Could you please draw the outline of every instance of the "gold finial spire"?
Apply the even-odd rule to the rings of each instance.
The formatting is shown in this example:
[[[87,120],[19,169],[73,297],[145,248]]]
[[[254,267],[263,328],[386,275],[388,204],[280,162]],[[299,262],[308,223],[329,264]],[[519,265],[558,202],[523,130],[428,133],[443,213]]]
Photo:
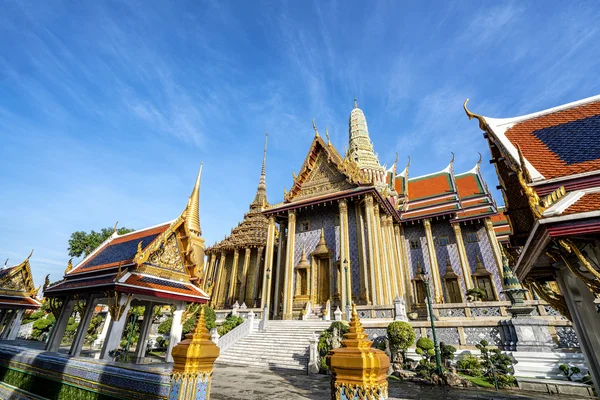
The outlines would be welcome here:
[[[266,189],[266,161],[268,138],[268,132],[266,132],[265,137],[265,141],[263,153],[263,160],[262,164],[261,173],[257,190],[254,201],[254,203],[257,203],[263,206],[267,204]]]
[[[316,126],[315,119],[313,118],[312,120],[313,128],[315,132],[315,137],[320,137],[319,133]]]
[[[356,109],[359,108],[358,103],[356,97],[354,99],[354,107],[352,108]]]
[[[328,128],[326,125],[326,137],[328,142],[328,146],[331,146],[331,143],[330,138],[328,132]]]
[[[195,184],[191,195],[189,201],[185,217],[188,230],[196,235],[201,236],[202,233],[200,225],[199,209],[200,197],[200,185],[203,166],[203,163],[201,163]]]

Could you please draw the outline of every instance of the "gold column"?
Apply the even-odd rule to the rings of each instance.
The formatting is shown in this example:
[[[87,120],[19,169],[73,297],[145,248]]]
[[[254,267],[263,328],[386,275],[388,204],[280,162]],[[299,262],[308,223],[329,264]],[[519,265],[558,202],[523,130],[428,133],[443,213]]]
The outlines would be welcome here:
[[[213,277],[214,273],[214,269],[216,260],[216,254],[212,253],[211,256],[209,266],[207,273],[204,278],[203,285],[203,289],[207,290],[208,288],[208,284],[209,280],[214,286],[215,282],[215,278]]]
[[[342,286],[342,304],[345,310],[346,305],[352,303],[352,298],[347,299],[349,291],[351,297],[352,287],[351,277],[352,265],[350,257],[349,241],[348,222],[347,201],[344,199],[339,200],[340,224],[340,259],[341,263],[340,267],[340,271],[343,276],[341,288]],[[348,271],[345,270],[347,265]]]
[[[220,272],[219,273],[218,285],[217,306],[221,308],[224,304],[225,296],[226,277],[226,263],[227,253],[222,250],[219,265]]]
[[[272,271],[273,257],[274,250],[275,230],[275,219],[272,214],[268,219],[267,243],[266,248],[265,261],[263,275],[262,293],[261,296],[261,310],[263,310],[265,306],[270,307],[269,303],[270,297],[270,291],[271,286],[270,273],[267,273],[267,271]]]
[[[433,284],[434,286],[434,294],[435,302],[439,304],[443,303],[443,293],[439,269],[437,259],[435,248],[435,243],[432,235],[431,224],[431,220],[427,218],[423,220],[423,225],[425,229],[428,250],[431,270]]]
[[[375,204],[374,211],[376,229],[375,229],[377,241],[376,252],[380,261],[379,274],[382,288],[380,289],[383,301],[381,304],[391,304],[389,289],[389,275],[385,243],[383,231],[381,225],[381,218],[378,204]]]
[[[493,228],[493,224],[490,218],[485,218],[484,221],[485,226],[488,238],[493,251],[496,262],[497,269],[500,277],[503,278],[502,258],[502,254],[499,243],[496,236]]]
[[[369,291],[367,261],[368,256],[367,256],[364,232],[364,218],[360,207],[358,203],[355,203],[356,231],[357,229],[358,258],[360,277],[360,291],[359,298],[367,303],[371,302]]]
[[[398,287],[399,283],[398,268],[399,263],[397,260],[396,248],[395,244],[393,228],[393,217],[388,215],[387,220],[387,231],[389,255],[389,262],[391,275],[392,301],[394,300],[396,296],[400,296],[400,291]]]
[[[281,304],[282,299],[280,299],[281,286],[282,282],[281,276],[282,274],[282,260],[284,259],[283,244],[285,240],[286,236],[283,229],[280,224],[278,244],[278,251],[276,265],[275,273],[273,275],[273,279],[275,279],[274,300],[273,305],[274,303],[273,317],[278,316],[279,312],[279,304]]]
[[[466,290],[473,288],[473,285],[470,268],[463,239],[462,232],[460,227],[460,223],[454,223],[452,225],[455,235],[461,268]]]
[[[239,300],[240,302],[245,303],[246,288],[247,280],[247,274],[249,266],[250,261],[251,249],[246,247],[245,252],[244,262],[242,270],[242,279],[240,287]]]
[[[414,301],[412,288],[411,281],[411,270],[412,266],[409,265],[408,256],[408,250],[406,246],[406,241],[403,226],[400,225],[398,228],[398,233],[399,249],[401,254],[401,258],[403,263],[404,281],[404,285],[407,303],[407,310],[411,310],[412,305],[416,301]]]
[[[232,305],[236,299],[235,297],[237,293],[236,294],[237,279],[238,281],[237,273],[239,258],[239,249],[236,248],[234,251],[234,256],[232,268],[232,272],[230,280],[229,295],[229,301]]]
[[[283,308],[283,319],[292,320],[293,301],[294,287],[293,283],[294,273],[295,249],[295,237],[296,215],[294,210],[290,210],[288,213],[288,236],[286,256],[285,274],[284,281]]]
[[[260,280],[261,272],[260,268],[261,266],[261,259],[264,249],[262,246],[257,248],[257,252],[255,266],[255,275],[253,278],[254,282],[251,286],[251,291],[250,296],[246,295],[247,301],[248,299],[247,305],[250,304],[253,308],[258,302],[258,294],[259,296],[258,284]],[[248,294],[248,288],[247,291]]]
[[[376,241],[373,206],[373,198],[371,194],[365,195],[365,208],[367,223],[368,249],[370,277],[371,281],[371,285],[372,305],[380,305],[383,301],[379,291],[380,285],[380,281],[378,271],[378,255],[375,254]]]
[[[402,247],[400,242],[399,227],[398,225],[394,225],[392,219],[392,226],[391,228],[392,232],[393,244],[396,266],[396,271],[398,280],[397,285],[399,295],[401,298],[405,297],[405,281],[403,271]]]

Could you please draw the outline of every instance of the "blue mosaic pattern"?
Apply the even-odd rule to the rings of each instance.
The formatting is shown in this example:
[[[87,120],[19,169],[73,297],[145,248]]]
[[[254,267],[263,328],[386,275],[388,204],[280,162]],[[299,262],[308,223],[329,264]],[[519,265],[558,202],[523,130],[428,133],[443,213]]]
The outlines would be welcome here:
[[[427,251],[425,233],[421,224],[405,225],[405,247],[407,251],[407,257],[411,274],[411,279],[415,278],[418,263],[420,263],[425,272],[430,270],[429,263],[429,258]],[[411,249],[410,244],[410,240],[419,240],[421,244],[421,248],[417,249]]]
[[[349,201],[348,204],[348,218],[349,240],[351,268],[352,282],[352,296],[356,301],[360,294],[360,268],[358,254],[357,224],[356,213],[354,203]]]
[[[496,290],[500,297],[500,300],[504,300],[505,296],[501,293],[503,289],[502,283],[502,279],[499,274],[492,248],[485,228],[481,223],[469,223],[466,225],[461,224],[461,228],[462,232],[470,268],[472,273],[476,270],[477,263],[476,259],[478,254],[487,271],[491,273]],[[478,242],[468,242],[467,237],[469,233],[476,233],[478,238]]]
[[[434,221],[432,224],[432,234],[434,239],[437,259],[444,293],[444,298],[448,300],[448,295],[443,277],[447,271],[447,260],[449,259],[451,264],[452,270],[458,275],[458,279],[463,295],[466,291],[458,250],[454,233],[454,231],[448,221]],[[445,246],[440,246],[438,238],[442,236],[447,236],[449,240],[449,244]]]
[[[130,367],[124,368],[118,367],[112,363],[100,360],[68,358],[51,353],[34,350],[30,350],[14,346],[2,345],[0,349],[0,365],[7,368],[14,368],[52,380],[58,380],[77,387],[102,393],[120,398],[138,400],[155,400],[168,398],[170,389],[170,371],[161,368],[145,367],[136,370]]]
[[[79,269],[84,270],[96,266],[117,262],[124,260],[132,260],[137,252],[138,243],[142,240],[142,248],[144,248],[154,240],[159,234],[153,234],[142,238],[138,238],[128,241],[112,245],[110,244],[100,251],[90,260],[86,264]]]
[[[560,157],[568,165],[598,159],[600,154],[600,115],[593,116],[534,131],[533,134],[546,145],[549,149]]]

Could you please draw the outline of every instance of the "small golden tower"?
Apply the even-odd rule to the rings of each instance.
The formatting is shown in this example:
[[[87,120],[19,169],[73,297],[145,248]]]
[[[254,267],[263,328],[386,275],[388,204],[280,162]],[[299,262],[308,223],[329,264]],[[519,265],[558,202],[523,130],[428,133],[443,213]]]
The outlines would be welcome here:
[[[193,399],[208,400],[210,396],[210,386],[212,378],[213,368],[214,362],[220,353],[220,349],[211,341],[209,332],[206,326],[204,312],[204,307],[202,307],[194,333],[188,333],[185,340],[176,345],[172,350],[172,354],[174,361],[174,367],[171,376],[171,386],[169,399],[176,400],[182,400]]]
[[[383,400],[388,398],[388,386],[386,374],[390,364],[389,357],[382,351],[371,347],[372,341],[368,340],[358,316],[355,303],[353,304],[349,332],[344,335],[345,339],[341,342],[343,347],[332,350],[331,354],[327,356],[327,363],[332,374],[331,391],[333,400],[352,400],[356,399],[373,400]]]

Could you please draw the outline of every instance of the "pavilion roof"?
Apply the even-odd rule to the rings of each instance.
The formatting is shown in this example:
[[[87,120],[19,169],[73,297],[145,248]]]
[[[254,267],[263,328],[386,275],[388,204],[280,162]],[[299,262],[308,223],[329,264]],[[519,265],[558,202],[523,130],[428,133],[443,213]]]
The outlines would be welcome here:
[[[0,270],[0,307],[6,308],[12,306],[19,308],[37,308],[41,306],[36,297],[39,290],[34,287],[32,274],[29,260],[34,251],[22,262],[11,267],[6,266]]]

